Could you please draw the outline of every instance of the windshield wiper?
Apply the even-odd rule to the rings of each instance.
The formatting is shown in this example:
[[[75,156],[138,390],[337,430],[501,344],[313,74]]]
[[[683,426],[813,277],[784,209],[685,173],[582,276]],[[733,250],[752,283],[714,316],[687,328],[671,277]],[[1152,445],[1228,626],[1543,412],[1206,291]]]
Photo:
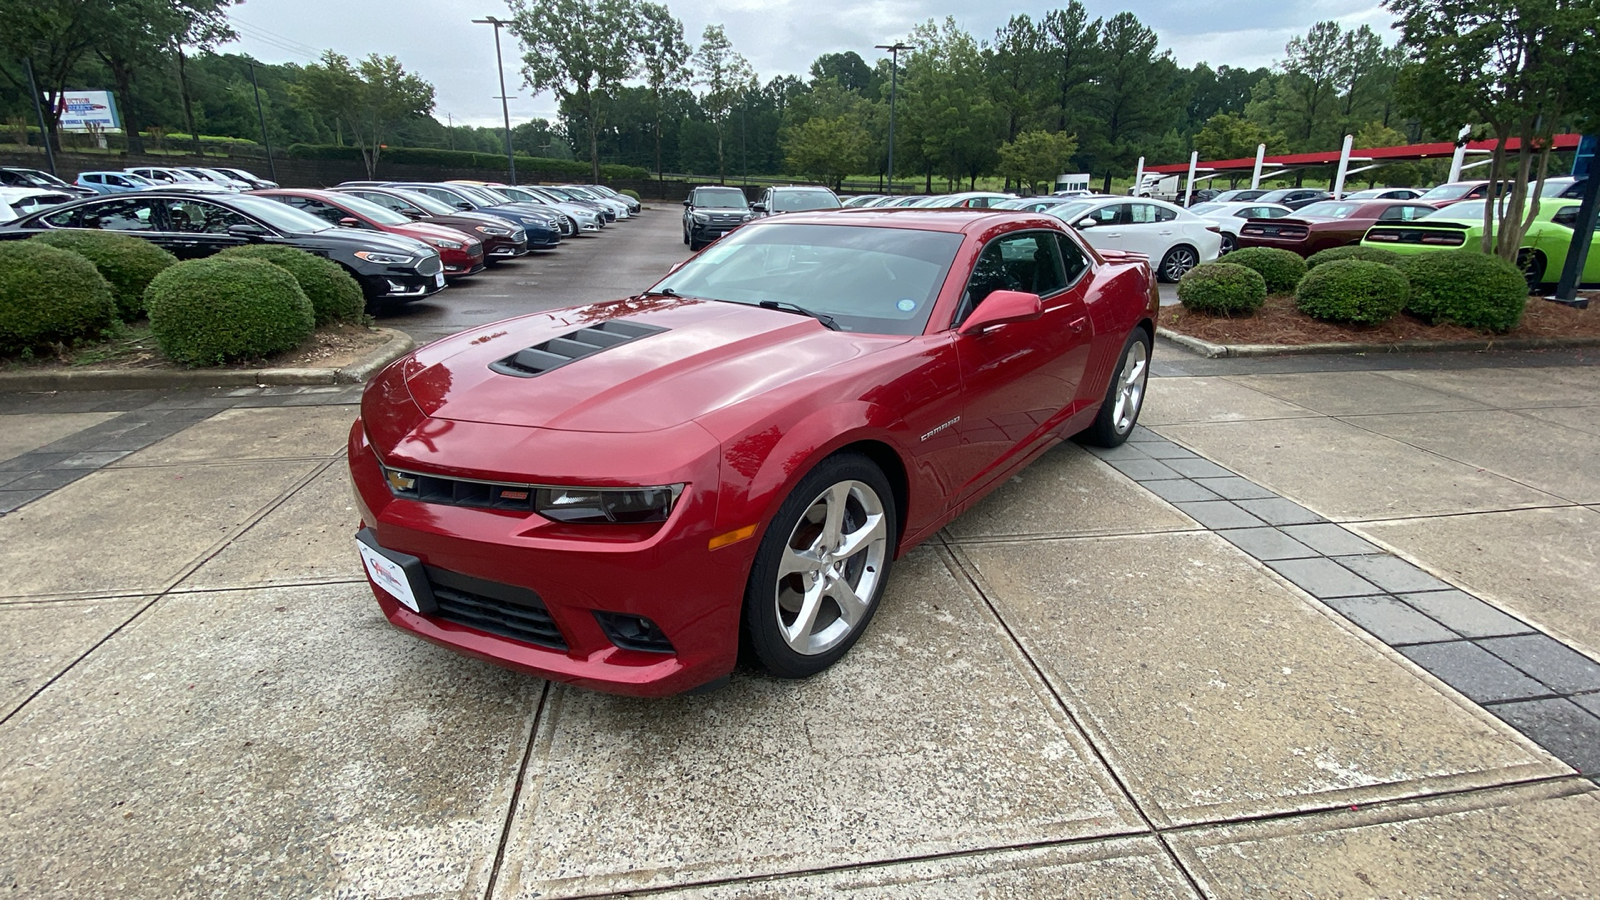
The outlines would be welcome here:
[[[762,308],[787,311],[812,317],[829,329],[836,331],[841,330],[833,317],[813,311],[798,305],[784,301],[768,300],[762,300],[757,303]]]
[[[690,295],[682,294],[671,288],[648,289],[640,294],[641,297],[668,297],[680,299],[704,299]]]

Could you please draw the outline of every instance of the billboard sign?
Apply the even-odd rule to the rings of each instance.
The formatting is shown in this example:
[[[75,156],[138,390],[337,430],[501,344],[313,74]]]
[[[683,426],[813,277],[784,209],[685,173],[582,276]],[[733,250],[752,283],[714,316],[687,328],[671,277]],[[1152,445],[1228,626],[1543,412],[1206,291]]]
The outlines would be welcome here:
[[[91,123],[104,133],[117,133],[122,129],[114,100],[108,91],[67,91],[58,97],[54,104],[59,115],[61,130],[69,132],[89,132]]]

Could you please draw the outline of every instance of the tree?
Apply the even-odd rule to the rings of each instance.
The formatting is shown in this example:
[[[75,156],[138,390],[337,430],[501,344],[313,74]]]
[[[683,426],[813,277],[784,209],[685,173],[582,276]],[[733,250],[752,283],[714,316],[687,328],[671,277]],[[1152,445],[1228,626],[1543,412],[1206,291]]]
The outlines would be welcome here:
[[[1266,144],[1268,155],[1274,155],[1287,152],[1287,142],[1282,134],[1270,132],[1260,125],[1241,116],[1228,113],[1218,113],[1207,120],[1204,126],[1194,137],[1193,146],[1203,160],[1218,161],[1254,157],[1259,145]]]
[[[811,78],[814,82],[833,80],[839,83],[844,89],[875,99],[880,87],[878,76],[854,50],[841,53],[832,53],[820,55],[811,65],[809,71]]]
[[[671,14],[665,5],[642,1],[640,5],[641,25],[638,44],[646,83],[651,95],[654,117],[654,134],[655,144],[654,167],[659,179],[662,171],[662,112],[664,95],[668,91],[688,85],[692,75],[687,63],[692,53],[692,46],[686,41],[682,23]]]
[[[0,57],[31,60],[38,87],[46,97],[60,95],[80,62],[104,36],[103,23],[109,5],[103,0],[88,3],[83,0],[0,0]],[[52,104],[43,103],[47,134],[41,136],[59,149],[59,112]],[[24,94],[29,90],[26,77],[7,68],[0,70]]]
[[[428,114],[434,107],[434,87],[420,77],[406,72],[395,57],[370,55],[353,66],[348,58],[329,50],[324,52],[320,63],[306,66],[293,93],[309,106],[346,127],[360,150],[368,177],[373,179],[387,135],[404,119]]]
[[[1065,172],[1077,150],[1076,135],[1038,131],[1030,131],[1018,134],[1015,139],[1002,145],[998,151],[1000,173],[1022,185],[1034,186],[1041,182],[1053,183],[1056,176]]]
[[[756,89],[756,77],[745,57],[734,51],[721,25],[707,25],[702,35],[701,45],[694,55],[696,83],[706,89],[701,97],[702,108],[715,129],[719,181],[726,181],[725,146],[725,126],[733,110],[748,92]]]
[[[928,175],[940,174],[952,184],[965,178],[974,183],[976,176],[988,170],[996,158],[1002,126],[1001,112],[984,89],[984,64],[977,42],[950,17],[940,26],[931,21],[915,28],[910,41],[918,48],[908,56],[906,81],[903,88],[907,143],[919,143]]]
[[[586,124],[593,181],[600,182],[599,133],[602,126],[604,102],[634,73],[641,40],[638,23],[643,13],[636,0],[507,0],[514,17],[510,27],[523,44],[525,83],[536,92],[551,91],[563,106]]]
[[[1416,162],[1387,163],[1365,173],[1368,185],[1372,186],[1380,178],[1388,185],[1410,185],[1420,183],[1424,176],[1424,165]],[[1378,121],[1368,123],[1355,132],[1353,146],[1356,150],[1379,147],[1402,146],[1408,143],[1405,134]]]
[[[1098,73],[1096,60],[1100,50],[1100,33],[1103,23],[1101,19],[1089,20],[1086,8],[1080,0],[1070,0],[1065,8],[1049,11],[1042,21],[1043,48],[1050,73],[1048,78],[1055,107],[1057,131],[1084,131],[1075,128]]]
[[[1141,147],[1166,132],[1174,112],[1168,92],[1177,72],[1169,52],[1157,52],[1158,39],[1154,31],[1145,26],[1131,13],[1123,12],[1106,22],[1101,33],[1097,82],[1089,106],[1100,117],[1101,129],[1093,138],[1096,156],[1104,171],[1103,191],[1109,192],[1112,168],[1129,169]]]
[[[990,93],[1000,108],[1005,120],[1003,138],[1008,141],[1015,140],[1019,133],[1048,103],[1046,96],[1048,65],[1043,31],[1026,14],[1012,17],[1004,28],[997,30],[993,48],[984,50],[984,56]]]
[[[839,188],[844,177],[862,171],[866,164],[872,136],[856,117],[838,116],[833,118],[813,117],[794,127],[785,130],[783,143],[786,161],[790,171],[828,182]]]
[[[121,110],[128,152],[143,153],[139,107],[132,84],[139,72],[159,68],[168,53],[177,51],[181,63],[182,45],[189,42],[212,45],[235,36],[227,22],[225,10],[235,0],[105,0],[95,21],[99,34],[93,50],[111,75]]]
[[[1286,47],[1286,57],[1281,64],[1285,76],[1281,85],[1287,115],[1294,119],[1294,128],[1290,136],[1300,142],[1300,149],[1313,149],[1317,132],[1329,116],[1338,97],[1341,78],[1348,69],[1343,56],[1344,39],[1339,25],[1334,21],[1316,22],[1306,36],[1291,39]]]
[[[1600,0],[1388,0],[1387,7],[1399,17],[1403,43],[1413,60],[1402,69],[1397,87],[1403,107],[1440,132],[1451,133],[1462,123],[1479,123],[1496,142],[1488,173],[1491,183],[1511,182],[1497,222],[1494,203],[1485,203],[1482,250],[1515,262],[1523,237],[1539,209],[1539,190],[1547,172],[1552,137],[1567,121],[1600,117]],[[1517,151],[1506,149],[1511,138],[1521,140]]]

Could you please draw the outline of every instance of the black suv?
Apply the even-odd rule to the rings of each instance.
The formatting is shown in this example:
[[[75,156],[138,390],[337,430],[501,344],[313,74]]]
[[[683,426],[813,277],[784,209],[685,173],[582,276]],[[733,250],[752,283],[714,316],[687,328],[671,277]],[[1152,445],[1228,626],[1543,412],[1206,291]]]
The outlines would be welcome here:
[[[709,186],[694,188],[683,202],[685,208],[682,218],[684,243],[696,251],[742,225],[753,216],[742,189],[731,187]]]

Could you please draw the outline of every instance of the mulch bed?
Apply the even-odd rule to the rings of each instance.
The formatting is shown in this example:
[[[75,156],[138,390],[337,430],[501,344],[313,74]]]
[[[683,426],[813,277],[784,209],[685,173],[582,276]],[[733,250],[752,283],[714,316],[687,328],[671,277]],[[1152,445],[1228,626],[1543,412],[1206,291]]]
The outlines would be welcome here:
[[[1430,325],[1406,313],[1378,326],[1342,325],[1313,319],[1296,310],[1292,296],[1270,296],[1263,307],[1250,317],[1231,317],[1190,311],[1180,306],[1162,307],[1159,321],[1160,327],[1218,344],[1246,344],[1299,345],[1321,343],[1402,343],[1420,341],[1481,341],[1492,338],[1600,337],[1600,292],[1582,292],[1590,298],[1591,306],[1584,311],[1530,296],[1520,325],[1507,334],[1498,336],[1454,325]]]
[[[106,341],[82,343],[71,347],[59,347],[54,355],[36,355],[30,358],[0,358],[0,370],[32,372],[76,371],[89,369],[127,371],[139,370],[182,371],[190,368],[166,358],[158,348],[146,322],[130,326],[122,335]],[[352,364],[387,342],[390,336],[358,324],[333,324],[319,329],[301,348],[263,359],[246,360],[206,369],[217,371],[248,371],[266,368],[337,368]]]

